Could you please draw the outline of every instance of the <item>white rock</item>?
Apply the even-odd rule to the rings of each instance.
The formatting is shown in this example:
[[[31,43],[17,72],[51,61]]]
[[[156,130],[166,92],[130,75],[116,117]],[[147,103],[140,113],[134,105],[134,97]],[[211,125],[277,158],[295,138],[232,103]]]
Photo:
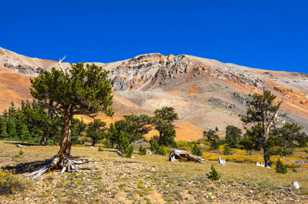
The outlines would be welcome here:
[[[292,185],[293,188],[298,190],[299,188],[300,190],[300,186],[301,187],[299,182],[298,181],[294,181],[293,180]]]
[[[261,167],[265,167],[265,165],[259,162],[256,162],[256,166]]]
[[[219,157],[218,163],[221,165],[225,165],[226,161],[222,159]]]

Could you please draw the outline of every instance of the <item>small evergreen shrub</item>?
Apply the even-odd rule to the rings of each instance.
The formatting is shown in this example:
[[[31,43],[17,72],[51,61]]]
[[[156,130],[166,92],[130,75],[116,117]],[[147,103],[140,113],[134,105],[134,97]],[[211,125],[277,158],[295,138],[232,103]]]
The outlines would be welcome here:
[[[206,174],[206,175],[208,179],[215,181],[220,179],[220,175],[216,169],[215,169],[213,165],[212,165],[210,170],[211,171]]]
[[[169,152],[169,148],[166,146],[160,146],[159,153],[159,154],[163,155],[167,155]]]
[[[283,164],[283,163],[279,158],[276,163],[276,172],[279,173],[286,174],[287,172],[287,165]]]
[[[131,145],[129,146],[128,146],[125,152],[123,153],[125,153],[125,157],[130,158],[131,158],[133,153],[134,149],[132,145]]]
[[[169,151],[168,147],[159,145],[159,143],[156,138],[154,138],[150,140],[150,143],[151,147],[150,147],[152,152],[156,154],[166,155]]]
[[[191,151],[193,155],[200,156],[202,156],[202,152],[200,148],[197,144],[194,144],[192,148],[192,151]]]
[[[142,145],[139,147],[139,151],[140,155],[146,155],[146,147],[145,149]]]

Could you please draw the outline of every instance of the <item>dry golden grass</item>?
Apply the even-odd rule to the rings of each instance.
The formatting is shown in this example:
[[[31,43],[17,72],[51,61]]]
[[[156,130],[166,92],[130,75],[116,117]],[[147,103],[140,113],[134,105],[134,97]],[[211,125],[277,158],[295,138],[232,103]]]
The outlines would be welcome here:
[[[290,187],[291,183],[296,180],[299,181],[302,186],[301,193],[308,194],[308,174],[306,168],[297,168],[296,171],[289,170],[287,174],[280,174],[276,173],[274,168],[270,169],[255,166],[255,161],[262,161],[261,155],[257,153],[253,153],[252,155],[247,155],[244,151],[238,150],[232,155],[225,156],[217,153],[210,153],[206,152],[203,156],[206,160],[204,163],[200,164],[188,162],[180,162],[172,163],[167,160],[167,156],[149,155],[142,156],[137,154],[133,154],[133,159],[127,159],[119,157],[117,154],[111,151],[100,151],[96,148],[78,145],[74,145],[71,153],[75,156],[83,156],[95,161],[130,161],[140,163],[151,166],[151,165],[158,166],[168,169],[172,172],[179,173],[185,176],[201,175],[207,172],[211,165],[215,165],[215,167],[222,175],[222,179],[226,181],[236,180],[238,182],[243,182],[255,185],[263,185],[273,187]],[[56,146],[27,146],[22,148],[23,154],[22,156],[18,156],[21,149],[12,144],[0,140],[0,166],[16,164],[23,162],[28,162],[38,160],[46,159],[57,153],[58,147]],[[286,161],[302,158],[304,152],[299,150],[291,157],[283,158],[283,161],[288,162]],[[225,166],[221,166],[214,160],[217,160],[219,156],[228,160]],[[278,158],[273,157],[274,160]]]

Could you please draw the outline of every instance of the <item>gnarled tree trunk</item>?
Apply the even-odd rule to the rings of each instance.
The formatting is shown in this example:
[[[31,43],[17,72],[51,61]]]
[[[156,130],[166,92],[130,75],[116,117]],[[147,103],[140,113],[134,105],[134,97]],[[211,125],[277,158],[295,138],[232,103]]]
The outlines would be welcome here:
[[[70,156],[71,144],[70,126],[71,120],[71,115],[67,110],[64,115],[63,122],[63,134],[62,139],[60,143],[60,149],[58,153],[58,155],[60,159],[60,161],[64,159],[65,156]]]

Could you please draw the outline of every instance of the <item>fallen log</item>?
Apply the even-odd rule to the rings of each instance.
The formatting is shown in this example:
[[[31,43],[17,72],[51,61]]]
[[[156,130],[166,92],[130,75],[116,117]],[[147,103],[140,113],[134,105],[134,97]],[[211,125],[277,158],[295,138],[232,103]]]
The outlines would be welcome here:
[[[200,163],[204,160],[202,157],[197,156],[193,155],[190,153],[184,150],[174,149],[170,152],[169,157],[169,161],[173,161],[172,162],[177,160],[188,161],[192,161]]]

